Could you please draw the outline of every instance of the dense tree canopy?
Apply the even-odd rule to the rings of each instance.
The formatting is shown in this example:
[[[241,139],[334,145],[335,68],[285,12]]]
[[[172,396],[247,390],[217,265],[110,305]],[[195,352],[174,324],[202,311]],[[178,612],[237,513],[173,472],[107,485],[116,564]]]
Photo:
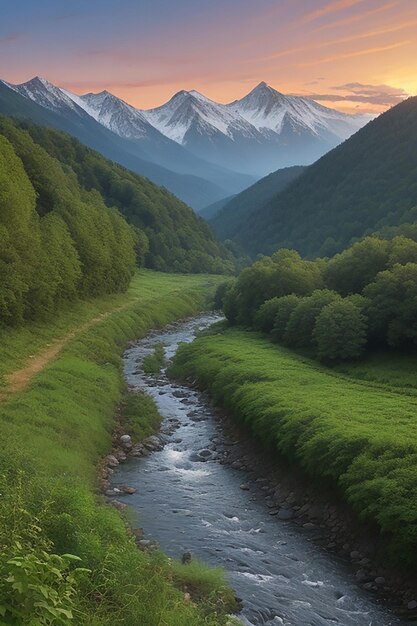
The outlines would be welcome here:
[[[360,307],[355,302],[348,298],[343,299],[339,298],[326,305],[317,316],[313,330],[313,340],[317,347],[317,354],[320,359],[327,360],[339,360],[356,358],[361,355],[367,340],[367,319]]]
[[[223,310],[230,323],[250,325],[271,335],[272,340],[292,347],[312,349],[320,359],[331,361],[358,357],[368,345],[399,347],[417,343],[417,241],[393,231],[390,239],[383,239],[381,235],[365,238],[330,259],[302,260],[295,250],[281,249],[270,257],[264,257],[243,271],[232,286],[222,288],[219,298],[223,303]],[[406,229],[410,236],[417,238],[417,229],[410,225]]]
[[[322,286],[321,268],[319,263],[303,260],[297,252],[293,250],[282,249],[270,257],[263,258],[241,272],[234,288],[237,294],[238,322],[248,324],[252,323],[255,312],[268,299],[290,293],[305,295]]]
[[[66,173],[60,164],[33,141],[27,132],[6,121],[8,138],[0,133],[0,321],[7,324],[16,323],[26,318],[38,318],[52,313],[65,302],[81,297],[126,290],[135,268],[135,256],[136,234],[116,209],[107,208],[98,192],[87,192],[78,186],[75,176]]]
[[[297,347],[307,346],[313,342],[313,333],[317,317],[319,316],[323,308],[335,301],[340,299],[340,295],[334,291],[324,289],[314,291],[310,296],[302,298],[297,306],[290,315],[283,338],[286,344]]]

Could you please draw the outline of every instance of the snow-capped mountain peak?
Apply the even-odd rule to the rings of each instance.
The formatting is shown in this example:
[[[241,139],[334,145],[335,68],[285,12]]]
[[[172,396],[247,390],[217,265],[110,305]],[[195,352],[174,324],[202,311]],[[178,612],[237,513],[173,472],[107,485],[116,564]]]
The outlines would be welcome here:
[[[212,100],[195,90],[189,91],[182,91],[178,92],[164,105],[143,112],[147,120],[162,133],[181,144],[186,144],[190,132],[211,137],[221,134],[232,140],[237,133],[247,136],[252,136],[256,131],[242,118],[231,111],[227,107]]]
[[[79,96],[70,92],[66,92],[69,97],[97,121],[120,136],[132,139],[142,139],[154,134],[155,130],[147,121],[142,112],[106,90],[96,93],[89,93]]]
[[[295,132],[307,132],[313,135],[318,135],[324,132],[334,135],[341,140],[345,139],[362,126],[369,120],[350,115],[322,106],[310,98],[298,96],[287,96],[271,87],[266,82],[261,82],[244,97],[229,104],[228,108],[241,116],[260,131],[269,130],[281,134],[285,127],[290,127]]]
[[[39,76],[37,76],[24,83],[15,85],[15,84],[6,83],[8,87],[19,93],[23,96],[28,98],[34,101],[38,104],[52,110],[68,107],[75,109],[75,104],[62,89],[57,87],[45,79]]]

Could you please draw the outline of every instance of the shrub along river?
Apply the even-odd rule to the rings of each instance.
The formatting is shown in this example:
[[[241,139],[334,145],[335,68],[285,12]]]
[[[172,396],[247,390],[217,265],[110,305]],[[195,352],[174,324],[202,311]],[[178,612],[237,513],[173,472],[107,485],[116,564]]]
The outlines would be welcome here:
[[[216,441],[222,438],[221,425],[203,394],[169,380],[163,371],[157,377],[144,375],[141,365],[143,358],[152,352],[156,344],[162,342],[168,359],[173,357],[180,342],[191,342],[197,331],[207,328],[221,318],[212,314],[205,314],[163,331],[153,333],[127,350],[124,357],[126,379],[130,386],[144,391],[153,397],[167,425],[174,425],[175,429],[164,428],[169,434],[163,435],[164,448],[141,458],[131,458],[113,474],[113,485],[123,483],[135,487],[138,491],[129,497],[128,503],[137,513],[146,539],[156,540],[165,552],[176,558],[189,551],[197,558],[209,564],[225,568],[231,585],[242,602],[241,621],[246,625],[325,626],[385,626],[399,624],[398,619],[358,587],[350,569],[345,564],[313,543],[308,532],[289,521],[284,521],[270,515],[259,484],[250,484],[246,490],[244,473],[220,463],[216,455]]]

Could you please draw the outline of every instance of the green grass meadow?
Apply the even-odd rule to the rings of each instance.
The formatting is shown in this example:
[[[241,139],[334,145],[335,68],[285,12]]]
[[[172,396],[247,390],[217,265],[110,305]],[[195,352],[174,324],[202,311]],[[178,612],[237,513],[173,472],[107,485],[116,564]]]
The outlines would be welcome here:
[[[82,304],[52,322],[3,332],[0,350],[3,372],[22,366],[28,357],[45,347],[48,342],[100,313],[126,305],[70,341],[57,358],[32,380],[28,388],[0,404],[0,425],[2,440],[0,451],[0,619],[9,624],[42,624],[92,626],[185,626],[220,625],[228,623],[227,613],[236,607],[233,596],[220,571],[210,572],[203,567],[186,571],[159,552],[145,553],[137,549],[121,515],[102,500],[96,489],[97,464],[110,448],[115,412],[125,396],[120,355],[129,341],[142,336],[149,330],[203,310],[218,280],[208,276],[180,276],[141,271],[126,297],[120,296]],[[64,577],[59,584],[66,585],[66,608],[62,609],[52,591],[51,576],[58,576],[56,567],[50,567],[51,554],[69,554],[80,557],[79,565],[90,572],[81,572],[73,591],[68,591],[72,579]],[[146,397],[126,401],[126,420],[136,438],[148,434],[159,422],[155,406]],[[25,580],[18,584],[9,571],[16,559],[24,558]],[[184,594],[184,581],[188,578],[190,587],[199,590],[198,597],[189,599]],[[51,611],[51,621],[38,617],[38,611]]]
[[[299,464],[314,477],[338,486],[342,495],[351,505],[361,519],[377,524],[386,541],[387,553],[393,560],[415,565],[417,558],[417,399],[413,382],[416,374],[409,373],[402,385],[402,373],[409,366],[398,357],[391,362],[388,357],[371,359],[349,366],[344,365],[345,372],[329,369],[308,358],[272,344],[261,334],[231,329],[214,331],[191,344],[180,347],[171,370],[173,376],[197,379],[201,387],[208,390],[214,400],[241,421],[271,450]],[[392,377],[388,374],[391,368],[396,374]]]

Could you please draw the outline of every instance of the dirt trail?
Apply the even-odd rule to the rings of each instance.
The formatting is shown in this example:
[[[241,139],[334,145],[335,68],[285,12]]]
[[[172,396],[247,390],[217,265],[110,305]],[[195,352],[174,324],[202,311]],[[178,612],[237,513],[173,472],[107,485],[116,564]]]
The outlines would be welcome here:
[[[47,349],[37,354],[30,357],[28,363],[22,368],[11,373],[6,376],[7,387],[0,392],[0,401],[3,401],[13,394],[24,390],[30,383],[35,376],[39,373],[54,359],[58,356],[67,343],[81,333],[115,313],[120,311],[128,307],[130,302],[122,306],[101,314],[85,323],[61,337],[48,344]]]

